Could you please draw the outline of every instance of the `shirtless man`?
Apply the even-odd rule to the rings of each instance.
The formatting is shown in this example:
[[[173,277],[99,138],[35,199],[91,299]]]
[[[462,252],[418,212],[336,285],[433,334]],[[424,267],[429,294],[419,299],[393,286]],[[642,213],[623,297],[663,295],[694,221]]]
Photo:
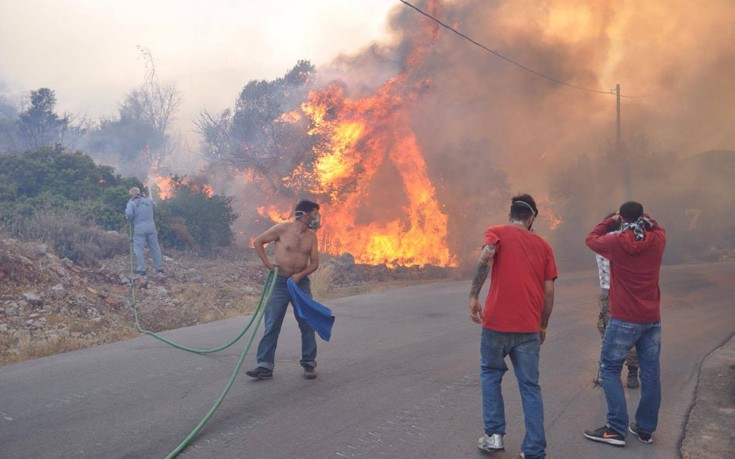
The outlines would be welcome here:
[[[315,231],[320,227],[319,205],[313,201],[302,200],[295,206],[294,221],[277,224],[258,236],[253,242],[256,252],[267,269],[272,270],[278,266],[278,275],[264,313],[265,322],[264,333],[257,350],[257,368],[245,372],[248,376],[258,379],[272,379],[277,341],[287,309],[291,299],[286,282],[288,278],[292,278],[303,292],[311,296],[310,282],[308,275],[315,271],[319,265],[318,245]],[[301,332],[302,356],[300,363],[304,370],[303,377],[307,379],[315,379],[317,375],[315,370],[317,349],[314,329],[294,312]],[[275,263],[271,262],[265,252],[265,246],[272,242],[275,248]]]

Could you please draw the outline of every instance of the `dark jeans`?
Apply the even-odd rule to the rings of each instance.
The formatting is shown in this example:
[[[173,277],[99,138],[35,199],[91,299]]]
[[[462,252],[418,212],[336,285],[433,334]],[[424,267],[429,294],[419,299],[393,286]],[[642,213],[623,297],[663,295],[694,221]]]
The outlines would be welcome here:
[[[287,286],[287,277],[278,275],[264,314],[264,334],[259,344],[257,352],[257,362],[258,366],[273,370],[278,339],[286,312],[291,299]],[[316,367],[316,361],[317,347],[314,329],[303,320],[298,317],[294,311],[301,333],[302,355],[300,362],[303,367]],[[297,285],[306,294],[311,297],[310,280],[304,277]]]

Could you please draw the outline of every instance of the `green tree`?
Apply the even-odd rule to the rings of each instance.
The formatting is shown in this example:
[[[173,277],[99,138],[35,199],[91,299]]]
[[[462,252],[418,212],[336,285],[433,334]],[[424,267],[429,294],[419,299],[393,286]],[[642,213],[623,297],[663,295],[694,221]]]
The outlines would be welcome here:
[[[18,127],[16,122],[18,117],[18,109],[9,102],[4,94],[5,86],[1,81],[0,83],[0,153],[8,153],[12,151],[14,146],[17,142],[18,135],[17,134]]]
[[[68,129],[70,121],[68,117],[61,117],[54,112],[56,102],[56,96],[53,90],[46,88],[41,88],[29,93],[30,104],[27,109],[20,113],[18,123],[20,150],[35,149],[44,146],[51,146],[62,143],[64,133]]]
[[[40,210],[58,209],[68,205],[89,220],[107,229],[120,229],[125,223],[123,212],[129,187],[142,185],[137,179],[120,177],[114,173],[114,169],[108,166],[99,166],[87,155],[80,152],[68,153],[60,145],[53,147],[44,147],[15,156],[5,155],[0,157],[0,214],[5,222],[11,222],[16,215],[27,215]]]
[[[232,223],[238,218],[232,207],[234,196],[212,195],[205,189],[185,177],[174,176],[172,180],[172,197],[160,202],[157,206],[157,224],[159,232],[159,239],[166,245],[177,247],[183,249],[204,249],[208,250],[216,246],[226,246],[231,244],[234,238],[231,228]]]

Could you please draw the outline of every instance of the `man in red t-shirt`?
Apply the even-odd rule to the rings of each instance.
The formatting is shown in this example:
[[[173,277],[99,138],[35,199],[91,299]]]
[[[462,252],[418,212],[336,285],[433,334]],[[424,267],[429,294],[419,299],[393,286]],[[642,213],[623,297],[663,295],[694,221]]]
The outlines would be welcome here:
[[[659,274],[666,241],[665,230],[643,212],[643,206],[639,203],[630,201],[621,205],[618,213],[602,221],[589,234],[586,239],[587,246],[610,261],[610,272],[611,278],[609,295],[610,317],[603,339],[600,361],[600,369],[608,410],[606,425],[595,430],[584,430],[585,437],[591,440],[619,446],[624,446],[628,430],[644,443],[653,442],[652,434],[656,430],[661,399],[660,390],[660,365],[661,333]],[[637,351],[640,370],[641,393],[634,423],[629,424],[626,401],[620,376],[624,360],[633,346]],[[621,232],[609,233],[608,229],[618,222],[622,223]]]
[[[512,197],[509,216],[510,224],[489,227],[486,231],[483,246],[469,297],[469,307],[472,320],[482,324],[481,353],[481,377],[483,408],[484,435],[479,439],[478,447],[485,452],[504,451],[503,438],[506,426],[501,388],[502,377],[508,369],[504,357],[510,356],[521,394],[526,430],[522,446],[524,457],[529,459],[545,457],[545,441],[543,407],[539,377],[539,352],[546,335],[546,328],[553,308],[554,282],[557,277],[557,270],[552,250],[548,243],[530,230],[538,213],[535,201],[529,194]],[[491,282],[484,308],[479,304],[479,293],[492,267]]]

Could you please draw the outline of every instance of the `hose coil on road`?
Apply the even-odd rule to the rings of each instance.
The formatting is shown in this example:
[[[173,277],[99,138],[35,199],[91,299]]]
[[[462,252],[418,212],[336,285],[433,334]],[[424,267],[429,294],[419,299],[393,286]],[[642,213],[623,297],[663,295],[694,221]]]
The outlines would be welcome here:
[[[245,358],[251,346],[264,314],[265,308],[274,287],[278,272],[278,267],[268,273],[256,308],[249,322],[240,334],[229,343],[213,348],[207,349],[193,348],[179,344],[152,331],[144,329],[140,324],[135,291],[135,281],[133,263],[133,236],[132,225],[129,225],[130,255],[130,267],[131,275],[130,279],[131,303],[136,328],[140,333],[144,333],[176,348],[189,352],[200,354],[214,353],[228,348],[243,337],[255,322],[255,327],[252,332],[225,388],[209,411],[189,435],[172,451],[165,457],[168,459],[176,457],[196,436],[213,415],[229,392],[241,368]]]

